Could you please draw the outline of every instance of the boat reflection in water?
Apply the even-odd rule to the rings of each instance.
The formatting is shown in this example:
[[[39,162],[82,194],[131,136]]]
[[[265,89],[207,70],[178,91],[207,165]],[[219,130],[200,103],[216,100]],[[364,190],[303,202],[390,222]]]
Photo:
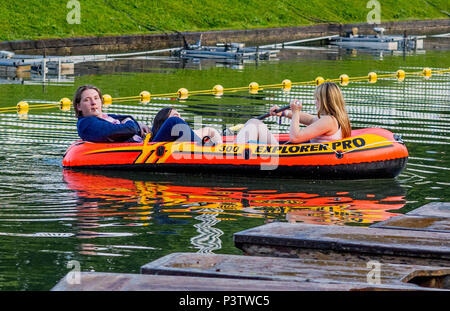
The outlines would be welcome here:
[[[135,235],[133,227],[168,225],[189,225],[194,227],[198,234],[190,239],[191,245],[200,252],[210,252],[221,248],[221,236],[225,233],[215,225],[223,221],[231,221],[238,222],[248,217],[261,219],[261,224],[275,220],[313,224],[334,225],[369,224],[387,219],[398,214],[394,213],[405,205],[403,189],[393,180],[349,181],[301,181],[293,179],[280,179],[232,177],[216,177],[138,173],[102,171],[86,171],[64,170],[64,179],[70,189],[75,190],[78,196],[77,213],[78,238]],[[125,233],[99,232],[101,227],[128,227]],[[233,228],[246,229],[235,223]],[[228,236],[235,232],[227,232]]]

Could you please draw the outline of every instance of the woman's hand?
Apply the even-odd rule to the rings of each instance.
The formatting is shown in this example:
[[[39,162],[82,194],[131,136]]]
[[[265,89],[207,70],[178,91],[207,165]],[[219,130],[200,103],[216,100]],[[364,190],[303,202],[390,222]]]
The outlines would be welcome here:
[[[127,117],[121,121],[121,124],[125,124],[126,122],[131,121],[133,122],[133,119],[129,117]]]
[[[292,112],[292,113],[296,113],[301,111],[302,105],[302,104],[299,100],[295,99],[290,102],[290,108]]]
[[[141,130],[140,135],[143,138],[149,133],[151,132],[150,128],[146,125],[145,124],[138,121],[136,121],[139,126],[140,130]],[[121,121],[122,125],[123,124],[130,121],[135,122],[132,118],[128,117]]]
[[[278,105],[275,105],[271,107],[269,113],[270,111],[270,115],[273,116],[281,116],[282,114],[282,112],[280,112],[276,113],[275,111],[280,108]]]
[[[151,132],[150,128],[147,125],[140,122],[137,123],[139,124],[141,131],[141,137],[145,138],[147,134]]]

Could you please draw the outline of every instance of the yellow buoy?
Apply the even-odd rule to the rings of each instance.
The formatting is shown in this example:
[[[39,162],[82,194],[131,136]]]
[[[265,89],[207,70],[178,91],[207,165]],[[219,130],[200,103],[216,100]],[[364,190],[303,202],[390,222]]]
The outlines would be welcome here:
[[[18,103],[16,107],[17,107],[17,113],[20,115],[27,115],[29,110],[29,106],[28,102],[24,101],[22,101]]]
[[[70,111],[72,102],[69,98],[62,98],[59,103],[59,106],[60,110],[65,111]]]
[[[223,93],[224,89],[222,85],[215,85],[212,90],[213,90],[214,95],[219,96],[223,95]]]
[[[370,72],[368,75],[368,82],[371,83],[376,83],[377,81],[377,74],[374,72]]]
[[[340,75],[339,80],[340,78],[340,85],[343,86],[347,86],[349,83],[349,76],[345,74],[341,74],[343,75]]]
[[[146,91],[142,91],[140,94],[140,102],[143,103],[149,103],[151,99],[151,95],[150,92]]]
[[[249,88],[249,92],[252,94],[257,94],[259,89],[259,84],[256,82],[251,82],[248,87]]]
[[[429,68],[427,67],[423,69],[423,74],[426,79],[429,79],[432,75],[432,70]]]
[[[107,106],[112,104],[112,99],[111,95],[107,94],[103,95],[103,104]]]
[[[286,79],[282,81],[282,88],[285,89],[290,89],[292,87],[292,83],[291,80],[287,79]]]
[[[315,79],[315,83],[316,85],[320,85],[321,84],[325,81],[323,77],[320,76]]]
[[[405,71],[404,71],[400,69],[401,70],[397,70],[396,75],[396,76],[399,81],[403,81],[404,80],[406,75]]]
[[[188,90],[185,88],[180,88],[177,92],[177,94],[180,100],[181,99],[187,99],[188,97]]]

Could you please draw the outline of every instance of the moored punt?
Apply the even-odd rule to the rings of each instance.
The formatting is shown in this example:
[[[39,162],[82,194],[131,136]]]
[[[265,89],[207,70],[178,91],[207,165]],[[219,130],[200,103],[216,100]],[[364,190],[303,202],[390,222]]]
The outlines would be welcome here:
[[[425,205],[406,214],[390,218],[384,221],[371,225],[371,227],[401,230],[413,230],[450,233],[450,202],[434,202]]]
[[[330,42],[334,45],[340,46],[346,48],[364,48],[384,50],[398,50],[399,46],[398,41],[391,38],[378,38],[374,37],[358,38],[350,38],[340,37]]]
[[[413,216],[422,216],[437,217],[450,218],[450,202],[433,202],[425,205],[419,208],[413,210],[407,213],[407,215]]]
[[[406,38],[399,36],[386,36],[381,38],[374,36],[364,36],[360,37],[351,38],[341,37],[335,39],[330,43],[346,48],[362,48],[382,50],[390,50],[413,49],[423,49],[423,37],[417,36],[410,36]]]
[[[81,272],[79,282],[68,281],[72,277],[68,275],[64,277],[50,290],[54,291],[159,291],[225,291],[229,292],[238,291],[242,292],[247,291],[350,291],[358,290],[359,291],[385,291],[400,290],[404,291],[431,290],[437,290],[432,288],[420,287],[413,284],[397,285],[372,284],[364,283],[328,283],[322,282],[312,283],[308,281],[304,282],[280,281],[244,279],[235,279],[231,281],[225,278],[221,278],[159,275],[127,274],[121,273]]]
[[[201,46],[201,39],[194,45],[190,45],[186,43],[184,48],[178,50],[174,52],[174,54],[183,57],[198,58],[221,59],[246,59],[250,58],[261,59],[267,59],[271,57],[275,57],[278,50],[271,50],[261,49],[257,47],[245,47],[245,44],[241,43],[221,44],[214,46]]]
[[[297,258],[285,258],[212,254],[188,253],[172,253],[141,267],[141,274],[170,275],[217,278],[248,279],[277,281],[310,282],[313,289],[316,284],[337,284],[359,286],[366,283],[366,285],[383,284],[393,288],[419,290],[430,287],[450,289],[450,282],[443,282],[446,276],[450,280],[450,268],[440,267],[384,263],[377,280],[372,280],[369,272],[374,268],[365,260],[347,261],[326,260],[305,257]]]
[[[331,44],[337,45],[346,48],[362,48],[382,50],[398,50],[421,49],[423,48],[423,40],[427,36],[384,35],[385,28],[375,27],[374,30],[378,35],[359,35],[357,29],[352,29],[352,32],[348,32],[346,37],[339,36],[331,39]]]
[[[425,216],[417,216],[403,215],[401,216],[397,216],[371,226],[371,227],[376,228],[380,228],[402,230],[415,230],[424,231],[445,232],[450,234],[450,218],[441,217]]]
[[[279,145],[247,144],[233,144],[233,137],[225,137],[225,143],[217,146],[202,146],[198,144],[189,142],[149,142],[149,138],[142,143],[92,143],[79,141],[70,146],[63,158],[63,166],[67,168],[94,168],[135,169],[162,172],[182,172],[241,174],[271,176],[276,175],[285,177],[323,179],[391,178],[397,176],[406,165],[408,154],[407,148],[397,136],[386,130],[378,128],[353,130],[351,137],[328,143],[287,144],[288,134],[278,134]]]
[[[378,228],[369,228],[346,226],[334,226],[312,225],[298,223],[294,224],[284,223],[271,223],[262,226],[239,232],[234,234],[235,245],[249,255],[268,256],[297,257],[305,256],[330,260],[355,261],[363,258],[368,261],[373,260],[392,263],[404,263],[424,265],[435,265],[450,267],[450,232],[436,232],[413,230],[398,230]]]

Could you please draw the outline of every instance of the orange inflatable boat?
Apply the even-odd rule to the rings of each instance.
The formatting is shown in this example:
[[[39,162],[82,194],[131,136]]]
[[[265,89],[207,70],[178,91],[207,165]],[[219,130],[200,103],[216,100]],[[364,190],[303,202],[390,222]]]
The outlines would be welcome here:
[[[161,172],[188,172],[212,174],[216,173],[291,177],[296,178],[329,179],[391,178],[397,176],[407,164],[408,152],[406,147],[399,137],[387,130],[379,128],[353,130],[351,137],[336,141],[325,143],[312,143],[292,144],[288,143],[289,134],[278,134],[279,145],[249,144],[233,144],[234,137],[224,137],[224,143],[216,146],[202,146],[196,143],[188,142],[149,142],[149,137],[141,143],[93,143],[82,141],[77,141],[70,146],[63,157],[63,166],[67,168],[131,169]]]

